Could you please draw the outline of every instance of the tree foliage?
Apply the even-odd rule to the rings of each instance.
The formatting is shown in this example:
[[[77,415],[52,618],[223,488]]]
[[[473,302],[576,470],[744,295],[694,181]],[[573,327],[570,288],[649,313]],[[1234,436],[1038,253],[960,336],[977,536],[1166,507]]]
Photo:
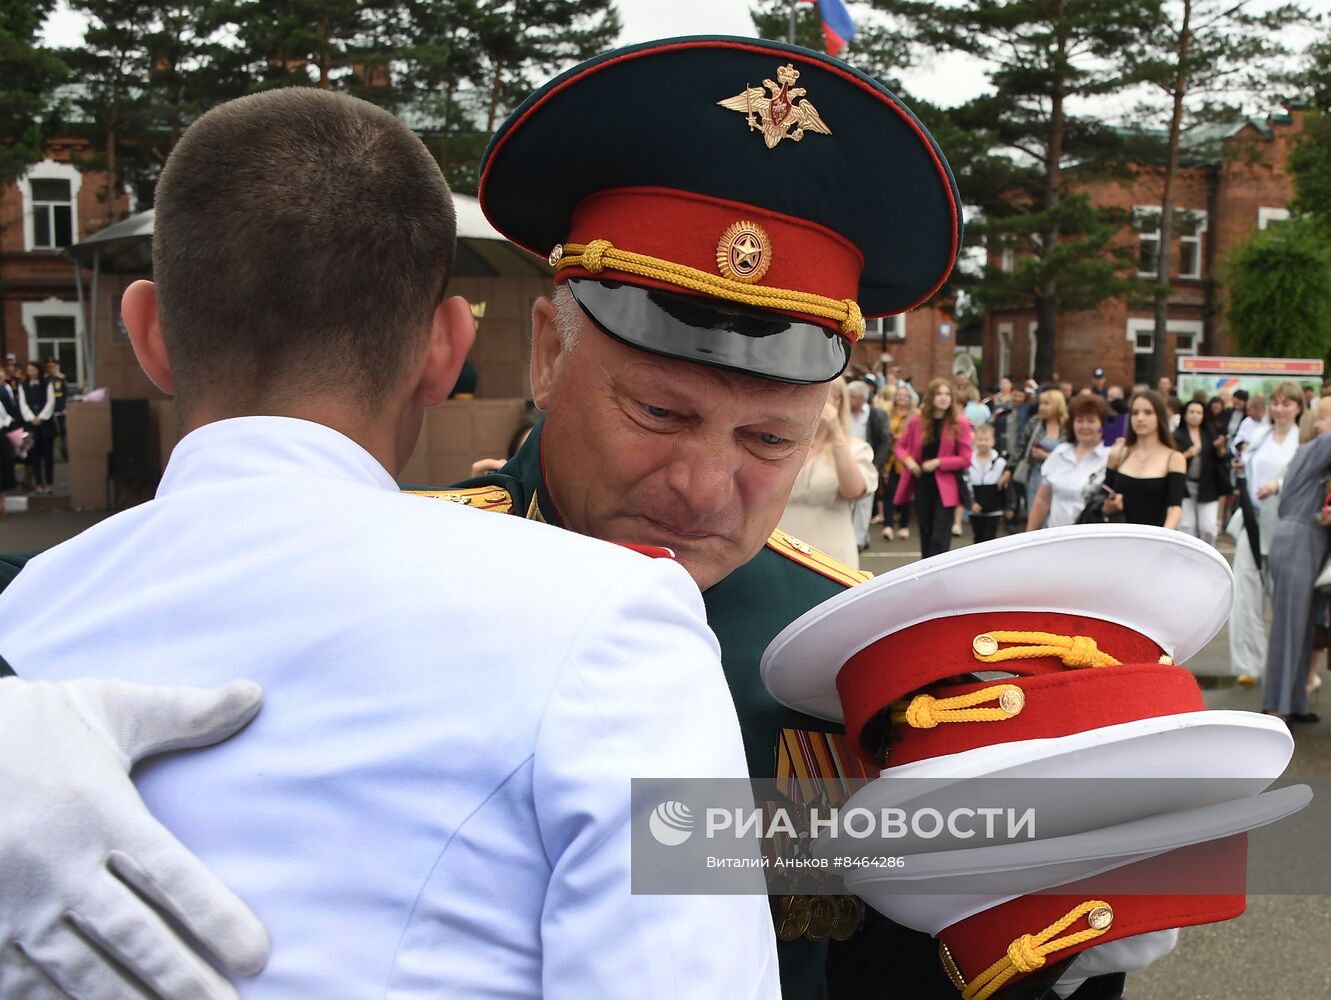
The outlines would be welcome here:
[[[840,58],[896,91],[901,89],[896,75],[909,64],[911,56],[908,41],[896,22],[873,10],[870,3],[851,3],[847,5],[855,24],[855,34],[840,54]],[[788,0],[763,0],[750,10],[757,34],[762,38],[790,42],[790,21],[791,5]],[[820,15],[815,4],[799,3],[795,5],[795,44],[818,51],[824,51],[826,42]]]
[[[952,163],[964,201],[969,206],[968,243],[985,247],[993,256],[1011,250],[1012,270],[986,264],[979,274],[957,280],[982,307],[1031,308],[1037,317],[1035,376],[1044,381],[1054,376],[1056,324],[1059,312],[1093,307],[1104,300],[1131,293],[1131,256],[1115,242],[1126,221],[1123,212],[1094,204],[1084,192],[1095,183],[1123,176],[1128,140],[1123,131],[1081,110],[1086,99],[1116,96],[1141,82],[1121,54],[1139,45],[1158,23],[1158,0],[977,0],[962,4],[941,4],[918,0],[875,0],[875,7],[893,19],[914,50],[961,52],[988,65],[989,91],[945,113],[925,108],[927,119]]]
[[[37,36],[45,18],[54,7],[54,0],[0,0],[0,186],[12,182],[33,163],[42,159],[46,134],[50,123],[51,97],[54,88],[66,75],[66,67],[54,53],[36,45]]]
[[[1283,40],[1287,29],[1308,19],[1304,10],[1294,3],[1258,10],[1252,0],[1178,0],[1162,5],[1159,25],[1141,45],[1124,53],[1125,63],[1164,99],[1158,113],[1165,121],[1163,146],[1160,157],[1160,203],[1159,240],[1162,275],[1153,288],[1154,346],[1148,379],[1152,385],[1164,373],[1170,288],[1168,269],[1175,230],[1175,192],[1185,134],[1215,122],[1241,120],[1240,98],[1265,92],[1280,58],[1289,52]]]
[[[1295,182],[1294,210],[1312,216],[1327,234],[1331,234],[1331,36],[1327,36],[1310,46],[1305,67],[1295,80],[1307,105],[1303,136],[1289,154],[1287,163]]]
[[[1313,220],[1301,217],[1257,233],[1233,252],[1227,264],[1228,293],[1228,320],[1242,352],[1257,356],[1323,358],[1331,357],[1331,244]]]

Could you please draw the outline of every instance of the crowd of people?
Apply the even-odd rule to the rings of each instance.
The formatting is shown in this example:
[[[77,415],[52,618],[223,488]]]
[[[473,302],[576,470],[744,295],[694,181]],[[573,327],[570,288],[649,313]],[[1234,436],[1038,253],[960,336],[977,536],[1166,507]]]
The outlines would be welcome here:
[[[810,453],[809,477],[825,465],[820,500],[797,488],[782,526],[853,565],[868,546],[868,525],[855,524],[851,513],[873,496],[872,519],[886,541],[910,540],[913,520],[924,558],[947,550],[968,519],[975,542],[1046,527],[1114,521],[1174,528],[1214,545],[1223,531],[1233,539],[1236,598],[1229,634],[1231,669],[1241,685],[1264,683],[1264,711],[1292,722],[1317,722],[1307,699],[1321,684],[1315,661],[1328,647],[1328,600],[1314,586],[1327,556],[1331,501],[1331,382],[1320,389],[1284,381],[1266,395],[1239,390],[1181,399],[1167,376],[1150,387],[1110,385],[1098,367],[1084,386],[1055,381],[1043,386],[1004,378],[983,397],[966,369],[929,381],[922,395],[896,367],[878,373],[858,373],[833,386],[833,399],[873,399],[857,422],[841,421],[837,447],[861,447],[831,471],[835,452],[826,444]],[[824,518],[816,523],[798,511],[816,501]],[[874,469],[862,467],[872,451]]]
[[[6,355],[0,380],[0,495],[19,488],[28,493],[46,494],[52,492],[54,481],[54,458],[57,437],[67,458],[67,440],[65,426],[65,409],[68,393],[67,379],[55,358],[47,358],[42,362],[30,361],[20,365],[14,355]],[[20,464],[25,468],[21,479],[15,467]]]

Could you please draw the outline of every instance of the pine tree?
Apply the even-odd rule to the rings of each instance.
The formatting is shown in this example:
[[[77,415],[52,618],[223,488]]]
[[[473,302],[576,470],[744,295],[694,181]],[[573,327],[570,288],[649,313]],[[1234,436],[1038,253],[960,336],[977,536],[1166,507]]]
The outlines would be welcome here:
[[[160,167],[187,125],[214,104],[245,92],[244,85],[219,75],[217,62],[225,53],[221,44],[216,0],[158,0],[152,3],[153,18],[144,39],[149,63],[147,103],[153,130],[153,158]]]
[[[474,82],[487,96],[485,131],[492,134],[503,116],[513,109],[527,94],[555,72],[609,48],[622,27],[613,0],[487,0],[478,6],[477,37],[481,76]]]
[[[234,33],[235,43],[217,55],[220,73],[234,82],[243,81],[250,91],[285,86],[313,85],[323,89],[359,91],[358,96],[386,96],[393,45],[386,38],[399,22],[400,5],[386,0],[219,0],[212,16],[216,23]]]
[[[1289,28],[1307,20],[1307,13],[1294,3],[1256,12],[1252,0],[1178,0],[1163,7],[1161,27],[1150,35],[1148,44],[1125,51],[1125,65],[1164,95],[1167,120],[1162,165],[1158,247],[1159,279],[1153,290],[1154,344],[1148,379],[1153,385],[1165,371],[1169,298],[1170,249],[1177,223],[1190,224],[1191,219],[1176,220],[1175,189],[1183,144],[1187,132],[1218,120],[1240,118],[1240,110],[1228,104],[1235,98],[1264,91],[1280,57],[1289,52],[1282,40]]]
[[[1157,0],[980,0],[955,6],[912,0],[875,0],[875,5],[907,28],[911,44],[926,50],[962,52],[990,65],[991,91],[946,112],[946,123],[928,120],[955,170],[964,202],[980,209],[968,219],[968,236],[993,250],[1012,249],[1016,265],[1011,272],[990,266],[967,288],[981,306],[1032,307],[1037,319],[1035,377],[1043,382],[1054,376],[1056,321],[1060,311],[1087,309],[1133,289],[1126,275],[1132,265],[1127,253],[1114,247],[1126,219],[1122,212],[1094,205],[1084,192],[1093,183],[1120,176],[1127,151],[1123,131],[1073,109],[1079,99],[1118,95],[1140,82],[1140,72],[1124,65],[1123,53],[1140,44],[1158,22]]]
[[[1289,154],[1287,165],[1294,176],[1295,186],[1294,209],[1309,216],[1331,237],[1331,36],[1325,36],[1310,46],[1307,55],[1307,64],[1293,81],[1301,90],[1306,111],[1303,137]]]
[[[79,91],[73,100],[87,129],[94,153],[80,161],[83,169],[104,170],[108,179],[102,196],[107,200],[107,219],[116,220],[118,197],[129,182],[144,184],[151,162],[150,116],[147,97],[150,62],[146,41],[154,13],[149,0],[75,0],[71,5],[89,19],[82,46],[62,53]]]
[[[38,34],[46,17],[54,7],[54,0],[0,0],[0,187],[12,182],[32,164],[43,159],[53,89],[66,76],[67,68],[54,52],[38,45]]]
[[[907,41],[894,23],[878,14],[866,3],[849,3],[848,7],[855,25],[855,34],[838,57],[896,91],[900,89],[896,74],[908,65],[910,57]],[[758,37],[780,41],[790,41],[790,20],[792,7],[795,13],[795,43],[818,51],[825,51],[826,40],[817,6],[807,0],[764,0],[750,10]]]

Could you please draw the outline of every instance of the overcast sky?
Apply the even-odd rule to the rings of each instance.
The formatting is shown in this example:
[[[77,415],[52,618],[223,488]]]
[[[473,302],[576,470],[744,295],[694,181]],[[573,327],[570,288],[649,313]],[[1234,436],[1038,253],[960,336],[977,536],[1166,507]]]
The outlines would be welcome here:
[[[619,40],[624,44],[688,34],[755,35],[749,12],[751,0],[617,0],[624,28]],[[940,105],[949,106],[959,103],[982,91],[985,85],[983,71],[972,61],[956,56],[935,60],[934,65],[924,66],[903,74],[903,82],[912,93]],[[48,45],[72,47],[82,43],[84,17],[69,10],[64,0],[60,0],[56,10],[46,23],[43,38]]]

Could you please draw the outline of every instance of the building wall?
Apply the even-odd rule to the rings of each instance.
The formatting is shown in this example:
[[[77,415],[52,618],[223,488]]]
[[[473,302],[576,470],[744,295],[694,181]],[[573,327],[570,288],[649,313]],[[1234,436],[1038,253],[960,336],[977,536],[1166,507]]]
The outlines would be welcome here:
[[[931,377],[949,374],[958,346],[956,326],[944,304],[932,304],[913,310],[900,317],[905,339],[882,339],[866,338],[852,348],[851,369],[877,372],[884,359],[900,368],[902,376],[911,378],[915,385],[923,387]],[[948,332],[946,338],[941,334],[945,324]]]
[[[25,232],[25,213],[25,204],[20,182],[0,186],[0,353],[13,353],[23,362],[33,353],[30,336],[36,332],[24,324],[25,312],[29,321],[50,303],[52,313],[65,314],[78,299],[73,266],[60,249],[29,249]],[[90,151],[85,141],[69,138],[57,138],[48,143],[47,158],[31,172],[41,173],[54,168],[71,179],[74,190],[73,237],[76,242],[130,213],[130,203],[123,193],[110,202],[106,199],[107,179],[103,171],[79,171],[74,160]]]
[[[449,292],[467,298],[472,304],[477,318],[477,339],[468,357],[478,372],[477,397],[494,399],[511,398],[529,398],[530,391],[531,311],[536,297],[552,295],[553,281],[547,278],[456,278],[450,281]]]
[[[1223,269],[1229,254],[1258,228],[1264,217],[1282,212],[1293,195],[1292,180],[1285,171],[1288,150],[1302,129],[1302,111],[1292,109],[1289,115],[1269,119],[1266,132],[1249,123],[1226,142],[1226,157],[1219,163],[1184,167],[1175,180],[1175,207],[1206,213],[1206,228],[1200,244],[1201,264],[1199,277],[1184,277],[1179,274],[1180,244],[1177,233],[1169,250],[1169,339],[1165,360],[1166,372],[1175,370],[1179,353],[1234,355],[1235,343],[1225,323]],[[1131,385],[1136,375],[1137,335],[1153,328],[1153,312],[1150,300],[1134,303],[1114,299],[1089,312],[1061,314],[1057,319],[1055,369],[1057,377],[1085,386],[1095,367],[1103,367],[1111,384]],[[1033,310],[992,310],[985,323],[982,380],[991,385],[1004,373],[1021,379],[1034,371],[1029,338],[1035,319]],[[1129,184],[1101,183],[1088,188],[1095,203],[1132,211],[1135,207],[1160,205],[1164,178],[1159,170],[1142,167]],[[1141,239],[1136,230],[1126,227],[1119,242],[1136,253]],[[1004,331],[1011,330],[1011,347],[1007,369],[1000,370]],[[1153,279],[1143,278],[1143,296]],[[1000,265],[996,253],[989,264]]]

